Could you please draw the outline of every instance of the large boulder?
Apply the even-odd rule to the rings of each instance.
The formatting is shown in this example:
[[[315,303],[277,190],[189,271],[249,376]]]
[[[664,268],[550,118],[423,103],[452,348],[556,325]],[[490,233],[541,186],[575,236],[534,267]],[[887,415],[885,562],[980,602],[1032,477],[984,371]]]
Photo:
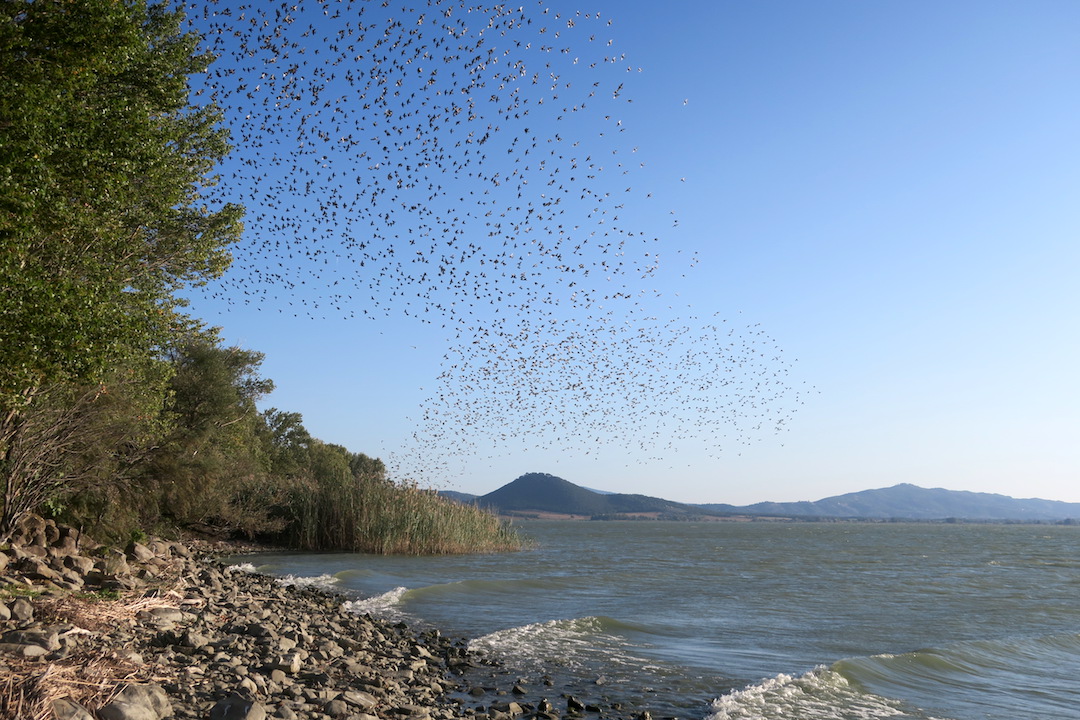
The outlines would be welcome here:
[[[167,695],[158,684],[128,684],[108,703],[98,711],[98,716],[103,720],[160,720],[172,716],[173,709]]]
[[[125,549],[126,554],[129,559],[142,563],[154,558],[155,554],[152,550],[143,544],[131,541]]]
[[[130,569],[125,554],[113,549],[105,550],[105,555],[99,566],[102,572],[108,575],[126,575],[130,573]]]
[[[38,515],[28,514],[19,519],[10,538],[13,545],[28,546],[46,546],[45,530],[46,522]]]

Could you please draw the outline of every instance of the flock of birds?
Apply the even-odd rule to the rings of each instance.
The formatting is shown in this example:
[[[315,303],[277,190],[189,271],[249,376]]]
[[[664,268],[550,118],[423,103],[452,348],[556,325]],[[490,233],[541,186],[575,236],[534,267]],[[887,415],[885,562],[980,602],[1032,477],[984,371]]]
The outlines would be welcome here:
[[[693,438],[715,452],[782,429],[802,399],[779,347],[759,327],[694,316],[657,291],[661,254],[676,255],[669,238],[643,229],[642,217],[661,217],[672,232],[678,220],[636,183],[644,166],[623,125],[636,69],[606,36],[612,22],[598,12],[559,10],[543,0],[519,6],[476,0],[247,0],[190,1],[187,19],[218,59],[193,85],[194,102],[214,101],[224,110],[236,149],[221,171],[215,199],[246,205],[245,235],[224,282],[207,290],[222,299],[302,316],[380,317],[432,326],[444,340],[442,371],[423,406],[409,447],[396,455],[399,476],[437,480],[451,458],[465,458],[512,443],[582,453],[636,448],[656,458]]]

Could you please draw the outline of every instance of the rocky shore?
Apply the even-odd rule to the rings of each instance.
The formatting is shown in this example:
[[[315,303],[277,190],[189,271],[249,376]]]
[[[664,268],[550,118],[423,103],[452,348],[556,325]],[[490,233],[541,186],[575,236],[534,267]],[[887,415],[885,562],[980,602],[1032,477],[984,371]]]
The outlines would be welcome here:
[[[492,681],[466,686],[461,676],[483,662],[467,650],[464,641],[447,639],[434,630],[419,631],[342,610],[343,599],[316,589],[282,585],[271,578],[230,568],[214,559],[238,548],[152,539],[131,543],[123,550],[102,546],[72,528],[34,517],[26,519],[6,546],[0,546],[0,718],[47,720],[159,720],[163,719],[258,720],[262,718],[329,720],[447,720],[464,716],[503,720],[524,715],[553,720],[563,714],[602,713],[602,708],[570,698],[527,700],[528,691],[508,679],[499,689],[496,669],[486,675]]]

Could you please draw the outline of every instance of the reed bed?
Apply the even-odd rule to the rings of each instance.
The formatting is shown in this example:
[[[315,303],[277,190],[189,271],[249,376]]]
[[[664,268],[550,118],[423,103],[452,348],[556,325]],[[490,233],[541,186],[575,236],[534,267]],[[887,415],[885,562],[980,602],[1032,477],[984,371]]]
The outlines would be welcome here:
[[[486,510],[448,500],[431,491],[408,485],[400,485],[378,477],[349,477],[337,482],[306,483],[292,488],[289,505],[294,515],[285,539],[290,546],[308,550],[343,550],[384,554],[452,554],[522,550],[526,543],[518,532],[507,523]]]

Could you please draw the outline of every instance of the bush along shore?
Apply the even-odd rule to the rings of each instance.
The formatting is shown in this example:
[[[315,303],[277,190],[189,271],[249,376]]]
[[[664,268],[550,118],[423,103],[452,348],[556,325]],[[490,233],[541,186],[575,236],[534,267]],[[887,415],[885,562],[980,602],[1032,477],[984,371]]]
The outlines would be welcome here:
[[[549,699],[522,686],[504,671],[468,650],[464,641],[445,638],[436,630],[413,631],[403,623],[392,624],[344,610],[344,598],[317,589],[283,585],[272,578],[227,567],[214,558],[256,549],[227,543],[177,542],[155,539],[129,543],[123,551],[99,544],[70,527],[28,515],[0,553],[0,718],[43,720],[160,720],[164,719],[257,720],[264,718],[331,720],[448,720],[461,717],[506,720],[519,716],[547,720],[570,716],[625,717],[618,703],[603,708],[566,695]]]

